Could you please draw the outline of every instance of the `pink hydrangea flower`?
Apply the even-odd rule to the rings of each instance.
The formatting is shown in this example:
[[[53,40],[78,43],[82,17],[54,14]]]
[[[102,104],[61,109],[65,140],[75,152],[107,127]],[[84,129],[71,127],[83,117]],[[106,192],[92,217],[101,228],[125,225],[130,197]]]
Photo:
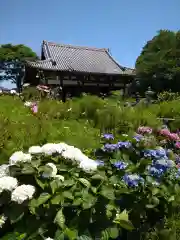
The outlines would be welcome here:
[[[180,142],[176,142],[175,147],[179,149],[180,149]]]
[[[147,134],[145,133],[150,134],[152,133],[152,128],[144,126],[142,126],[138,128],[138,133],[141,134]]]
[[[179,163],[175,166],[178,168],[180,168],[180,163]]]
[[[159,132],[159,134],[164,136],[169,137],[170,133],[171,132],[167,129],[161,129]]]
[[[34,115],[35,114],[38,112],[38,107],[37,103],[33,103],[31,109]]]
[[[177,135],[179,134],[174,133],[170,133],[168,137],[169,137],[170,140],[176,141],[180,140],[179,136]]]

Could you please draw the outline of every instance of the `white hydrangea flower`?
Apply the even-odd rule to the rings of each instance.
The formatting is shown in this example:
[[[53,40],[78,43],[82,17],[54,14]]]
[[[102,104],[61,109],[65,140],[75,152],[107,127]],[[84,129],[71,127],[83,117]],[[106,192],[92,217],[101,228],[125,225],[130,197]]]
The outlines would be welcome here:
[[[24,152],[24,157],[22,162],[31,162],[32,157],[31,154],[25,154]]]
[[[84,171],[89,172],[97,170],[97,168],[98,164],[94,161],[90,159],[84,161],[82,161],[79,166],[79,167],[83,169]]]
[[[52,143],[48,143],[42,146],[42,152],[47,155],[51,155],[57,152],[57,144]]]
[[[67,150],[69,147],[70,146],[64,143],[57,143],[55,147],[57,152],[57,153],[61,154],[62,152]]]
[[[14,165],[20,162],[30,162],[32,158],[33,157],[29,154],[26,154],[21,151],[16,151],[18,152],[13,153],[10,158],[9,160],[9,164],[12,165]]]
[[[5,223],[7,219],[7,217],[3,215],[1,215],[0,218],[0,228],[2,228]]]
[[[28,151],[30,155],[31,154],[38,154],[42,153],[42,148],[39,146],[31,146]]]
[[[49,237],[44,240],[55,240]]]
[[[81,150],[72,146],[71,145],[68,149],[62,152],[62,157],[66,159],[69,159],[70,160],[79,162],[84,161],[89,159],[88,157],[81,152]]]
[[[60,175],[56,175],[55,178],[56,179],[61,181],[64,182],[64,176]]]
[[[1,177],[0,180],[0,193],[4,191],[11,191],[13,190],[17,187],[18,183],[17,179],[9,176],[3,176],[5,177]]]
[[[32,199],[33,196],[35,192],[35,187],[31,185],[21,185],[19,186],[12,192],[11,196],[11,200],[18,203],[19,204],[23,203],[25,200]]]
[[[27,100],[24,104],[24,106],[29,107],[31,107],[32,106],[32,102],[28,101]]]
[[[56,165],[52,163],[48,163],[45,165],[47,169],[43,174],[44,179],[45,178],[56,177],[57,171]]]
[[[0,178],[5,176],[9,175],[9,165],[5,164],[4,164],[0,166]]]

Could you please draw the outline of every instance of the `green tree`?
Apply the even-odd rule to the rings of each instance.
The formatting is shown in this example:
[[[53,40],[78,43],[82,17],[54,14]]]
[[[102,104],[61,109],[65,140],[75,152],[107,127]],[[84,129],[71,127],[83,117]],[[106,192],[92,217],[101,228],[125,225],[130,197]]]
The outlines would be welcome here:
[[[9,44],[5,44],[0,46],[0,61],[2,62],[16,60],[23,61],[30,58],[31,59],[36,59],[37,57],[36,53],[32,51],[32,49],[22,44],[15,45]]]
[[[142,86],[144,91],[150,85],[158,92],[165,90],[180,91],[180,86],[177,86],[177,82],[179,78],[180,62],[180,31],[176,32],[165,30],[160,30],[156,36],[146,43],[142,50],[140,55],[136,61],[136,68],[137,76],[141,81]]]
[[[37,59],[37,57],[36,53],[32,51],[32,49],[26,46],[21,44],[17,45],[7,44],[5,44],[0,46],[0,80],[12,80],[12,82],[16,83],[17,89],[20,91],[24,74],[24,61],[27,60],[33,60]]]

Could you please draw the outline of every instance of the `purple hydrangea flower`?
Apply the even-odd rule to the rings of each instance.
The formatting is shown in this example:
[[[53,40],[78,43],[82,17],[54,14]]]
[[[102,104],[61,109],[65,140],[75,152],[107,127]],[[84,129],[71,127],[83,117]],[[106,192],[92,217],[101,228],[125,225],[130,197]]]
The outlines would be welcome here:
[[[139,142],[145,137],[143,135],[139,134],[138,134],[133,137],[137,142]]]
[[[180,178],[180,167],[177,171],[176,178]]]
[[[156,150],[145,150],[144,153],[144,157],[147,157],[152,158],[150,157],[154,158],[157,158],[157,154]]]
[[[175,159],[176,164],[180,164],[180,156],[176,154]]]
[[[128,165],[129,164],[122,161],[119,161],[113,164],[116,168],[117,168],[121,170],[124,170]]]
[[[149,174],[153,176],[158,177],[163,176],[161,175],[165,173],[164,172],[163,169],[159,169],[155,167],[150,167],[149,170]]]
[[[158,178],[160,177],[167,172],[167,170],[175,166],[175,164],[172,160],[164,159],[160,159],[152,162],[154,163],[148,168],[150,175],[155,176],[153,177],[158,177]]]
[[[138,175],[136,174],[125,174],[123,177],[124,182],[130,187],[136,187],[140,184],[144,183],[144,179]]]
[[[103,138],[107,140],[114,140],[114,138],[113,134],[109,133],[105,133],[107,134],[103,134]]]
[[[112,144],[106,143],[103,148],[104,151],[107,152],[112,152],[117,151],[119,147],[118,144]]]
[[[167,158],[167,155],[166,150],[161,147],[157,149],[156,148],[156,152],[157,156],[164,158]]]
[[[161,148],[157,149],[153,149],[155,150],[149,149],[144,151],[144,157],[147,157],[157,159],[162,159],[160,158],[168,159],[167,155],[166,154],[166,150],[162,149],[164,148]]]
[[[122,142],[124,141],[120,142],[120,140],[117,144],[119,148],[129,148],[133,145],[128,141],[126,141]]]

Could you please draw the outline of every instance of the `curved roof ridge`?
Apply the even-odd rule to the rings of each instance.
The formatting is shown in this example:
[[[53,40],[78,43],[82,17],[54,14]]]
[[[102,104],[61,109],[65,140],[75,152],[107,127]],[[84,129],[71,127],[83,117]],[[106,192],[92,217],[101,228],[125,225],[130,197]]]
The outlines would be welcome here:
[[[86,50],[97,51],[109,51],[109,49],[107,48],[98,48],[94,47],[80,46],[69,44],[61,44],[48,41],[44,40],[43,39],[43,44],[45,44],[53,46],[65,47],[70,48],[82,49]]]

